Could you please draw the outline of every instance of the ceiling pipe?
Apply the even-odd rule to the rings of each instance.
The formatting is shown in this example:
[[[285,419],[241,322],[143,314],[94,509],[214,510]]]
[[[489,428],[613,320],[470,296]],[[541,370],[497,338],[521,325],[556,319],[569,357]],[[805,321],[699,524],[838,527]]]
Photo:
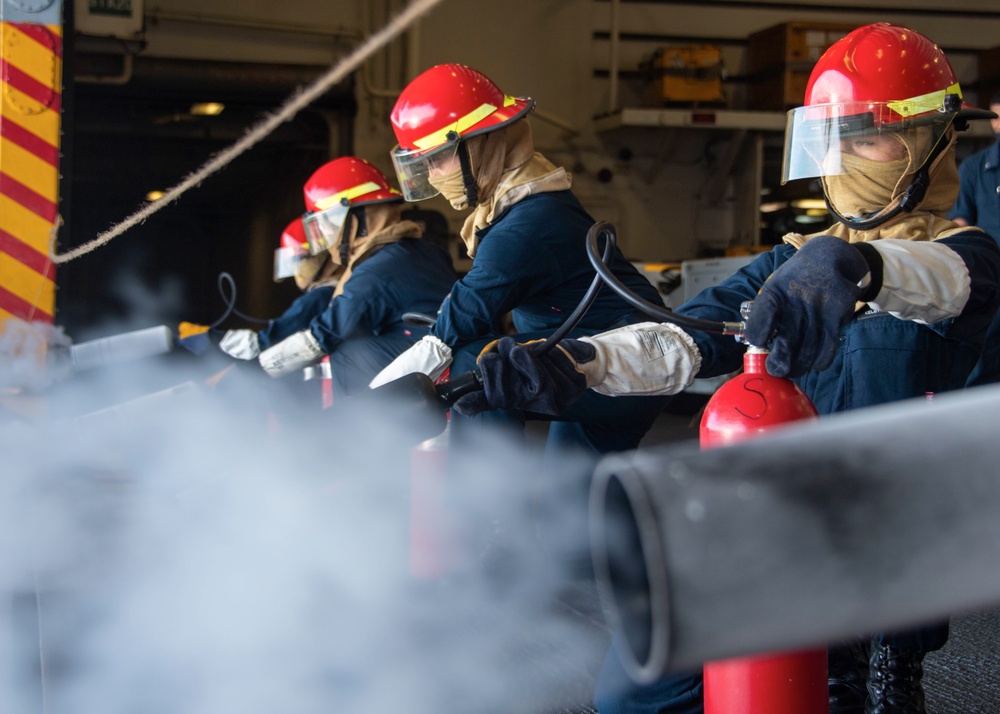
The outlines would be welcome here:
[[[402,87],[397,88],[376,86],[371,74],[372,70],[372,62],[369,58],[364,64],[360,72],[362,88],[367,95],[373,98],[396,99],[402,91]],[[404,70],[406,82],[416,76],[419,58],[419,26],[420,22],[418,18],[407,30],[407,53]],[[367,36],[371,33],[368,14],[369,4],[368,0],[359,0],[359,17],[363,18],[364,25],[363,34]],[[386,62],[390,61],[387,45],[384,54]],[[386,11],[389,15],[390,9],[387,2]]]
[[[232,28],[246,29],[334,38],[348,41],[352,44],[359,42],[362,38],[358,33],[340,29],[321,28],[314,25],[248,20],[250,19],[191,13],[183,13],[167,11],[157,9],[146,13],[144,18],[155,23],[163,21],[194,24],[222,26]]]
[[[298,87],[310,84],[324,71],[324,67],[309,65],[282,65],[245,62],[201,61],[179,59],[140,57],[132,61],[130,81],[138,88],[150,88],[158,91],[169,90],[181,90],[188,93],[203,91],[215,93],[257,95],[284,95]],[[333,87],[326,97],[336,100],[352,99],[351,82],[344,82]]]
[[[540,110],[536,108],[532,111],[532,116],[563,131],[571,138],[579,135],[580,131],[564,120],[550,113]]]
[[[618,87],[620,22],[620,0],[611,0],[610,13],[610,28],[609,91],[609,113],[615,112],[618,108]]]

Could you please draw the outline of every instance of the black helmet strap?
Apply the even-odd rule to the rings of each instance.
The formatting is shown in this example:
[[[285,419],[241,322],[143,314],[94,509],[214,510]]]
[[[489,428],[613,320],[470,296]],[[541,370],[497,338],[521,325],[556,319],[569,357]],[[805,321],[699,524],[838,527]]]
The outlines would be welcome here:
[[[357,229],[355,234],[355,238],[360,238],[367,235],[367,229],[366,212],[363,206],[360,206],[350,211],[350,215],[354,216],[357,222]],[[345,238],[341,240],[339,248],[340,264],[346,266],[348,261],[350,250],[350,241],[347,240],[347,232],[345,227]]]
[[[470,208],[475,208],[478,204],[478,188],[472,170],[466,141],[460,141],[458,148],[458,155],[462,174],[466,197]]]

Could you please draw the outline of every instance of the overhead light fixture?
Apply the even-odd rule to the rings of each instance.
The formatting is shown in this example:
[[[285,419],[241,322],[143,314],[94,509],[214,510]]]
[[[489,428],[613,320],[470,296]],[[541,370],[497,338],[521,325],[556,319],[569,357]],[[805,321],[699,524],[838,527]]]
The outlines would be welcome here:
[[[777,202],[769,202],[760,204],[759,209],[760,213],[770,213],[779,211],[788,207],[789,203],[779,201]]]
[[[826,209],[827,205],[824,199],[816,198],[808,198],[806,199],[798,199],[791,202],[792,207],[794,208],[806,210],[813,209]]]
[[[146,199],[151,202],[154,202],[162,198],[166,194],[160,190],[150,190],[146,195]]]
[[[225,108],[224,104],[217,102],[203,102],[193,104],[190,109],[190,114],[198,116],[218,116]]]

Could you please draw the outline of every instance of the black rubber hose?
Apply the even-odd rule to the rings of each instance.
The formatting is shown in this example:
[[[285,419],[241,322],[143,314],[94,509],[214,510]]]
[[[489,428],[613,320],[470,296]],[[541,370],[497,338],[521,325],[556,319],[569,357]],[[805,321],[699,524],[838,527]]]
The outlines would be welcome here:
[[[556,331],[533,349],[540,354],[544,354],[550,350],[573,329],[574,329],[592,304],[606,279],[599,272],[594,278],[580,303]],[[611,260],[616,245],[613,234],[605,245],[603,257],[598,253],[598,257],[605,266]],[[602,224],[596,223],[588,232],[587,240],[588,254],[593,243],[593,250],[597,252],[597,236],[594,228]]]
[[[531,348],[540,355],[548,352],[576,326],[593,303],[604,282],[600,274],[594,277],[586,293],[577,306],[556,331],[542,342],[532,344]],[[462,396],[483,389],[482,378],[478,368],[435,386],[436,392],[440,400],[450,406]],[[605,245],[603,260],[605,264],[612,259],[615,243],[610,239]]]
[[[664,322],[669,322],[684,328],[726,335],[743,335],[744,322],[718,322],[680,315],[665,307],[656,305],[635,294],[619,280],[608,265],[608,247],[616,244],[616,232],[614,226],[607,222],[596,222],[588,232],[587,241],[588,256],[599,277],[632,306],[651,317]],[[598,238],[602,234],[606,239],[605,254],[603,259],[598,249]]]
[[[436,317],[428,314],[416,312],[404,312],[402,315],[402,319],[405,324],[413,326],[429,327],[433,327],[436,321]]]
[[[665,307],[655,305],[635,294],[617,278],[608,266],[617,244],[617,236],[614,226],[607,222],[596,222],[588,231],[586,245],[588,256],[597,273],[582,300],[557,330],[542,342],[532,345],[532,349],[540,355],[547,353],[576,326],[593,303],[603,284],[607,284],[633,307],[658,320],[675,324],[681,327],[726,335],[743,335],[744,326],[742,322],[718,322],[678,315]],[[482,378],[477,369],[435,386],[439,400],[450,406],[463,395],[483,389]],[[603,254],[599,251],[598,240],[602,236],[606,239]]]

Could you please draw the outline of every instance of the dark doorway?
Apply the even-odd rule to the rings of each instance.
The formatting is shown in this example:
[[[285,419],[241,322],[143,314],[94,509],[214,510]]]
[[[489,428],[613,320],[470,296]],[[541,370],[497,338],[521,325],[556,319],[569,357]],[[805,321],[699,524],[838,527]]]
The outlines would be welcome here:
[[[356,108],[353,87],[348,83],[333,90],[227,166],[146,220],[101,248],[57,268],[57,322],[75,341],[154,324],[177,325],[181,320],[211,325],[226,309],[218,287],[220,273],[231,273],[237,287],[236,306],[240,311],[264,319],[278,315],[298,293],[294,284],[272,282],[272,259],[283,227],[303,210],[302,185],[312,172],[334,154],[351,152],[351,125]],[[150,190],[174,187],[215,155],[228,148],[324,68],[134,58],[126,76],[104,75],[101,64],[124,60],[69,51],[67,55],[61,168],[60,211],[65,223],[60,233],[60,252],[88,242],[142,207]],[[226,107],[217,117],[192,114],[192,104],[209,101],[220,102]]]

